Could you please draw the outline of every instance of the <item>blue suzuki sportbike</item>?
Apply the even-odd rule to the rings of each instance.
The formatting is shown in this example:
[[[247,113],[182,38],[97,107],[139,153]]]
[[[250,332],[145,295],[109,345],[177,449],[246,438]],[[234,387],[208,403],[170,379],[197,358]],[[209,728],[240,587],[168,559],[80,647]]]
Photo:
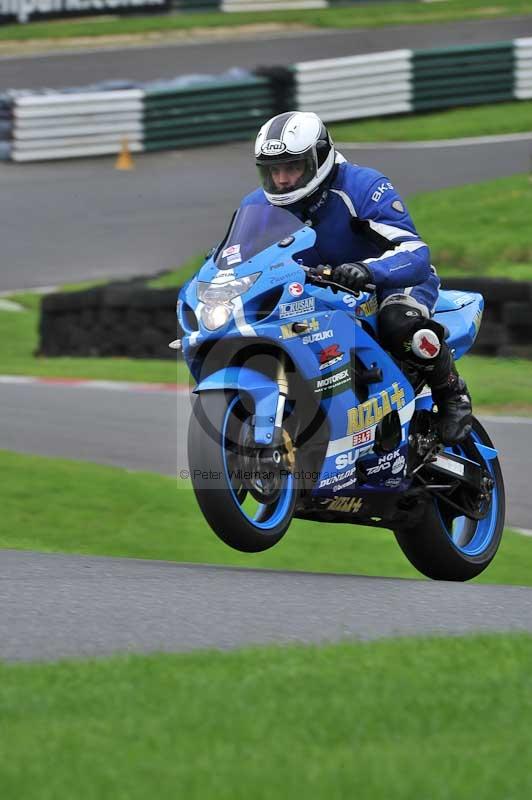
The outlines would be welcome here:
[[[246,206],[236,213],[225,238],[179,295],[178,316],[183,332],[183,354],[196,382],[188,443],[190,474],[197,501],[212,530],[228,545],[252,553],[270,548],[282,538],[294,517],[317,522],[347,522],[391,529],[405,555],[420,572],[434,579],[467,581],[482,572],[494,557],[502,536],[505,506],[503,481],[496,450],[477,419],[469,438],[458,446],[444,447],[439,436],[438,419],[430,393],[420,376],[384,352],[376,337],[377,300],[373,291],[354,293],[327,283],[322,271],[304,266],[317,234],[287,210],[271,206]],[[481,294],[441,290],[435,317],[448,331],[447,340],[457,359],[470,349],[478,332],[484,304]]]

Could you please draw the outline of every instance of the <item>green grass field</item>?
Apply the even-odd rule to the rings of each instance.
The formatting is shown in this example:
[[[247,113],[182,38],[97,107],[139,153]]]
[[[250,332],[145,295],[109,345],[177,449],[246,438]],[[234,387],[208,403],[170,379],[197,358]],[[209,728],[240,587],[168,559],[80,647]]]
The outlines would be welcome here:
[[[509,177],[436,192],[416,194],[408,199],[408,205],[420,234],[430,245],[432,260],[441,275],[446,276],[458,275],[500,276],[523,280],[532,280],[532,243],[529,221],[532,198],[532,183],[528,174]]]
[[[532,723],[532,636],[522,634],[443,639],[427,638],[310,647],[250,648],[228,653],[211,652],[38,665],[0,665],[1,752],[0,793],[3,798],[22,800],[143,800],[152,795],[162,799],[270,800],[370,798],[374,800],[450,800],[522,800],[532,794],[530,727]]]
[[[451,109],[436,112],[386,117],[333,124],[329,126],[334,140],[338,142],[367,142],[433,140],[532,132],[532,101],[517,101],[512,102]]]
[[[231,549],[217,539],[201,516],[188,481],[179,479],[74,461],[16,454],[0,450],[0,473],[2,477],[2,528],[0,532],[0,547],[41,551],[142,558],[263,568],[415,578],[423,577],[406,560],[390,531],[345,524],[318,524],[296,520],[278,545],[261,554],[244,554]],[[532,540],[507,530],[500,549],[492,564],[475,582],[532,585]]]
[[[319,10],[305,9],[289,11],[274,11],[234,13],[182,13],[146,17],[138,16],[99,20],[87,18],[77,21],[35,22],[24,25],[5,25],[0,28],[0,41],[23,41],[41,39],[63,39],[78,37],[181,31],[187,31],[204,28],[227,27],[274,22],[288,24],[293,23],[311,27],[350,28],[371,28],[402,24],[434,24],[440,22],[504,18],[519,15],[530,15],[532,11],[528,0],[500,0],[496,5],[487,3],[483,0],[448,0],[444,3],[424,4],[416,2],[361,3]]]

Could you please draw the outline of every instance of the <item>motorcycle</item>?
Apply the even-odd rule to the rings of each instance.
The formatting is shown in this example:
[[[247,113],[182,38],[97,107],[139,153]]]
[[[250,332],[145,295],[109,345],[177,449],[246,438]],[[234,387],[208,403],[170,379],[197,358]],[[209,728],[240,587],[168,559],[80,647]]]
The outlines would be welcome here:
[[[250,205],[236,211],[224,240],[209,256],[197,274],[181,290],[177,305],[184,357],[196,383],[188,439],[190,478],[200,509],[215,534],[228,545],[243,552],[261,552],[280,542],[294,517],[315,522],[351,523],[392,529],[401,550],[418,571],[433,579],[464,581],[479,575],[494,558],[503,532],[505,505],[504,484],[496,449],[477,418],[469,437],[457,446],[445,446],[440,439],[437,414],[429,390],[420,375],[382,350],[376,335],[377,301],[373,286],[357,294],[331,283],[325,270],[304,264],[317,238],[313,229],[282,207]],[[445,326],[448,343],[457,360],[470,349],[479,331],[484,303],[481,294],[441,290],[434,318]]]

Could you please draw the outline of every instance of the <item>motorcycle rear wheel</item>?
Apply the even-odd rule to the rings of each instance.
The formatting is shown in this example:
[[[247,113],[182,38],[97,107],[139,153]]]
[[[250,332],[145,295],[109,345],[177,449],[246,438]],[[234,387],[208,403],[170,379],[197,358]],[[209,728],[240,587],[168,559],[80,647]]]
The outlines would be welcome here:
[[[491,501],[486,517],[480,520],[474,520],[464,516],[460,517],[444,502],[435,498],[427,504],[423,517],[417,524],[394,531],[396,539],[403,552],[415,568],[427,577],[437,580],[466,581],[476,577],[488,567],[497,552],[503,533],[505,513],[505,494],[502,474],[498,458],[485,462],[479,453],[478,460],[489,472],[494,482]],[[475,417],[472,432],[468,438],[470,443],[477,443],[493,447],[490,437]],[[459,455],[464,454],[462,445],[446,449]]]
[[[189,468],[194,492],[202,513],[215,534],[230,547],[243,552],[259,552],[268,549],[277,543],[285,533],[292,519],[296,502],[296,481],[292,474],[286,473],[274,481],[275,490],[267,502],[261,502],[251,496],[245,482],[241,479],[242,451],[240,436],[242,425],[248,424],[250,415],[245,412],[237,392],[226,390],[212,390],[200,394],[195,400],[189,426],[188,445]],[[259,498],[261,485],[259,479],[258,490]]]

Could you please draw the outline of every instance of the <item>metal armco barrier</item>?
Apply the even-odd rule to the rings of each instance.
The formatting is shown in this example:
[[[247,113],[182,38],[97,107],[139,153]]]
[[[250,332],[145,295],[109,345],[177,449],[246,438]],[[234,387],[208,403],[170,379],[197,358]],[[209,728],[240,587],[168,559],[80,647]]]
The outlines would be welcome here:
[[[522,100],[532,98],[532,38],[514,39],[515,53],[515,86],[514,93],[516,98]]]
[[[306,111],[315,111],[325,122],[408,112],[412,110],[412,70],[410,50],[399,50],[381,53],[299,63],[295,65],[295,91],[297,108]]]
[[[117,153],[125,137],[132,151],[150,151],[211,144],[252,138],[262,123],[274,114],[295,109],[314,111],[327,122],[400,114],[443,108],[532,98],[532,38],[521,38],[510,42],[430,50],[402,50],[298,63],[291,67],[260,66],[253,75],[239,69],[222,76],[186,76],[164,85],[158,84],[132,89],[35,94],[9,93],[0,96],[0,158],[24,161]],[[194,0],[178,0],[184,4]]]
[[[413,69],[413,110],[416,111],[462,105],[469,105],[509,100],[513,100],[514,80],[514,50],[512,42],[430,50],[412,51]]]
[[[264,120],[275,113],[276,98],[272,82],[264,77],[251,76],[237,80],[211,81],[177,89],[150,91],[146,93],[144,104],[144,150],[149,151],[214,143],[250,138]]]
[[[142,121],[143,93],[140,89],[122,91],[90,92],[75,94],[49,94],[14,97],[12,112],[12,139],[11,158],[15,161],[29,161],[117,153],[125,137],[132,151],[142,150],[143,125]]]

